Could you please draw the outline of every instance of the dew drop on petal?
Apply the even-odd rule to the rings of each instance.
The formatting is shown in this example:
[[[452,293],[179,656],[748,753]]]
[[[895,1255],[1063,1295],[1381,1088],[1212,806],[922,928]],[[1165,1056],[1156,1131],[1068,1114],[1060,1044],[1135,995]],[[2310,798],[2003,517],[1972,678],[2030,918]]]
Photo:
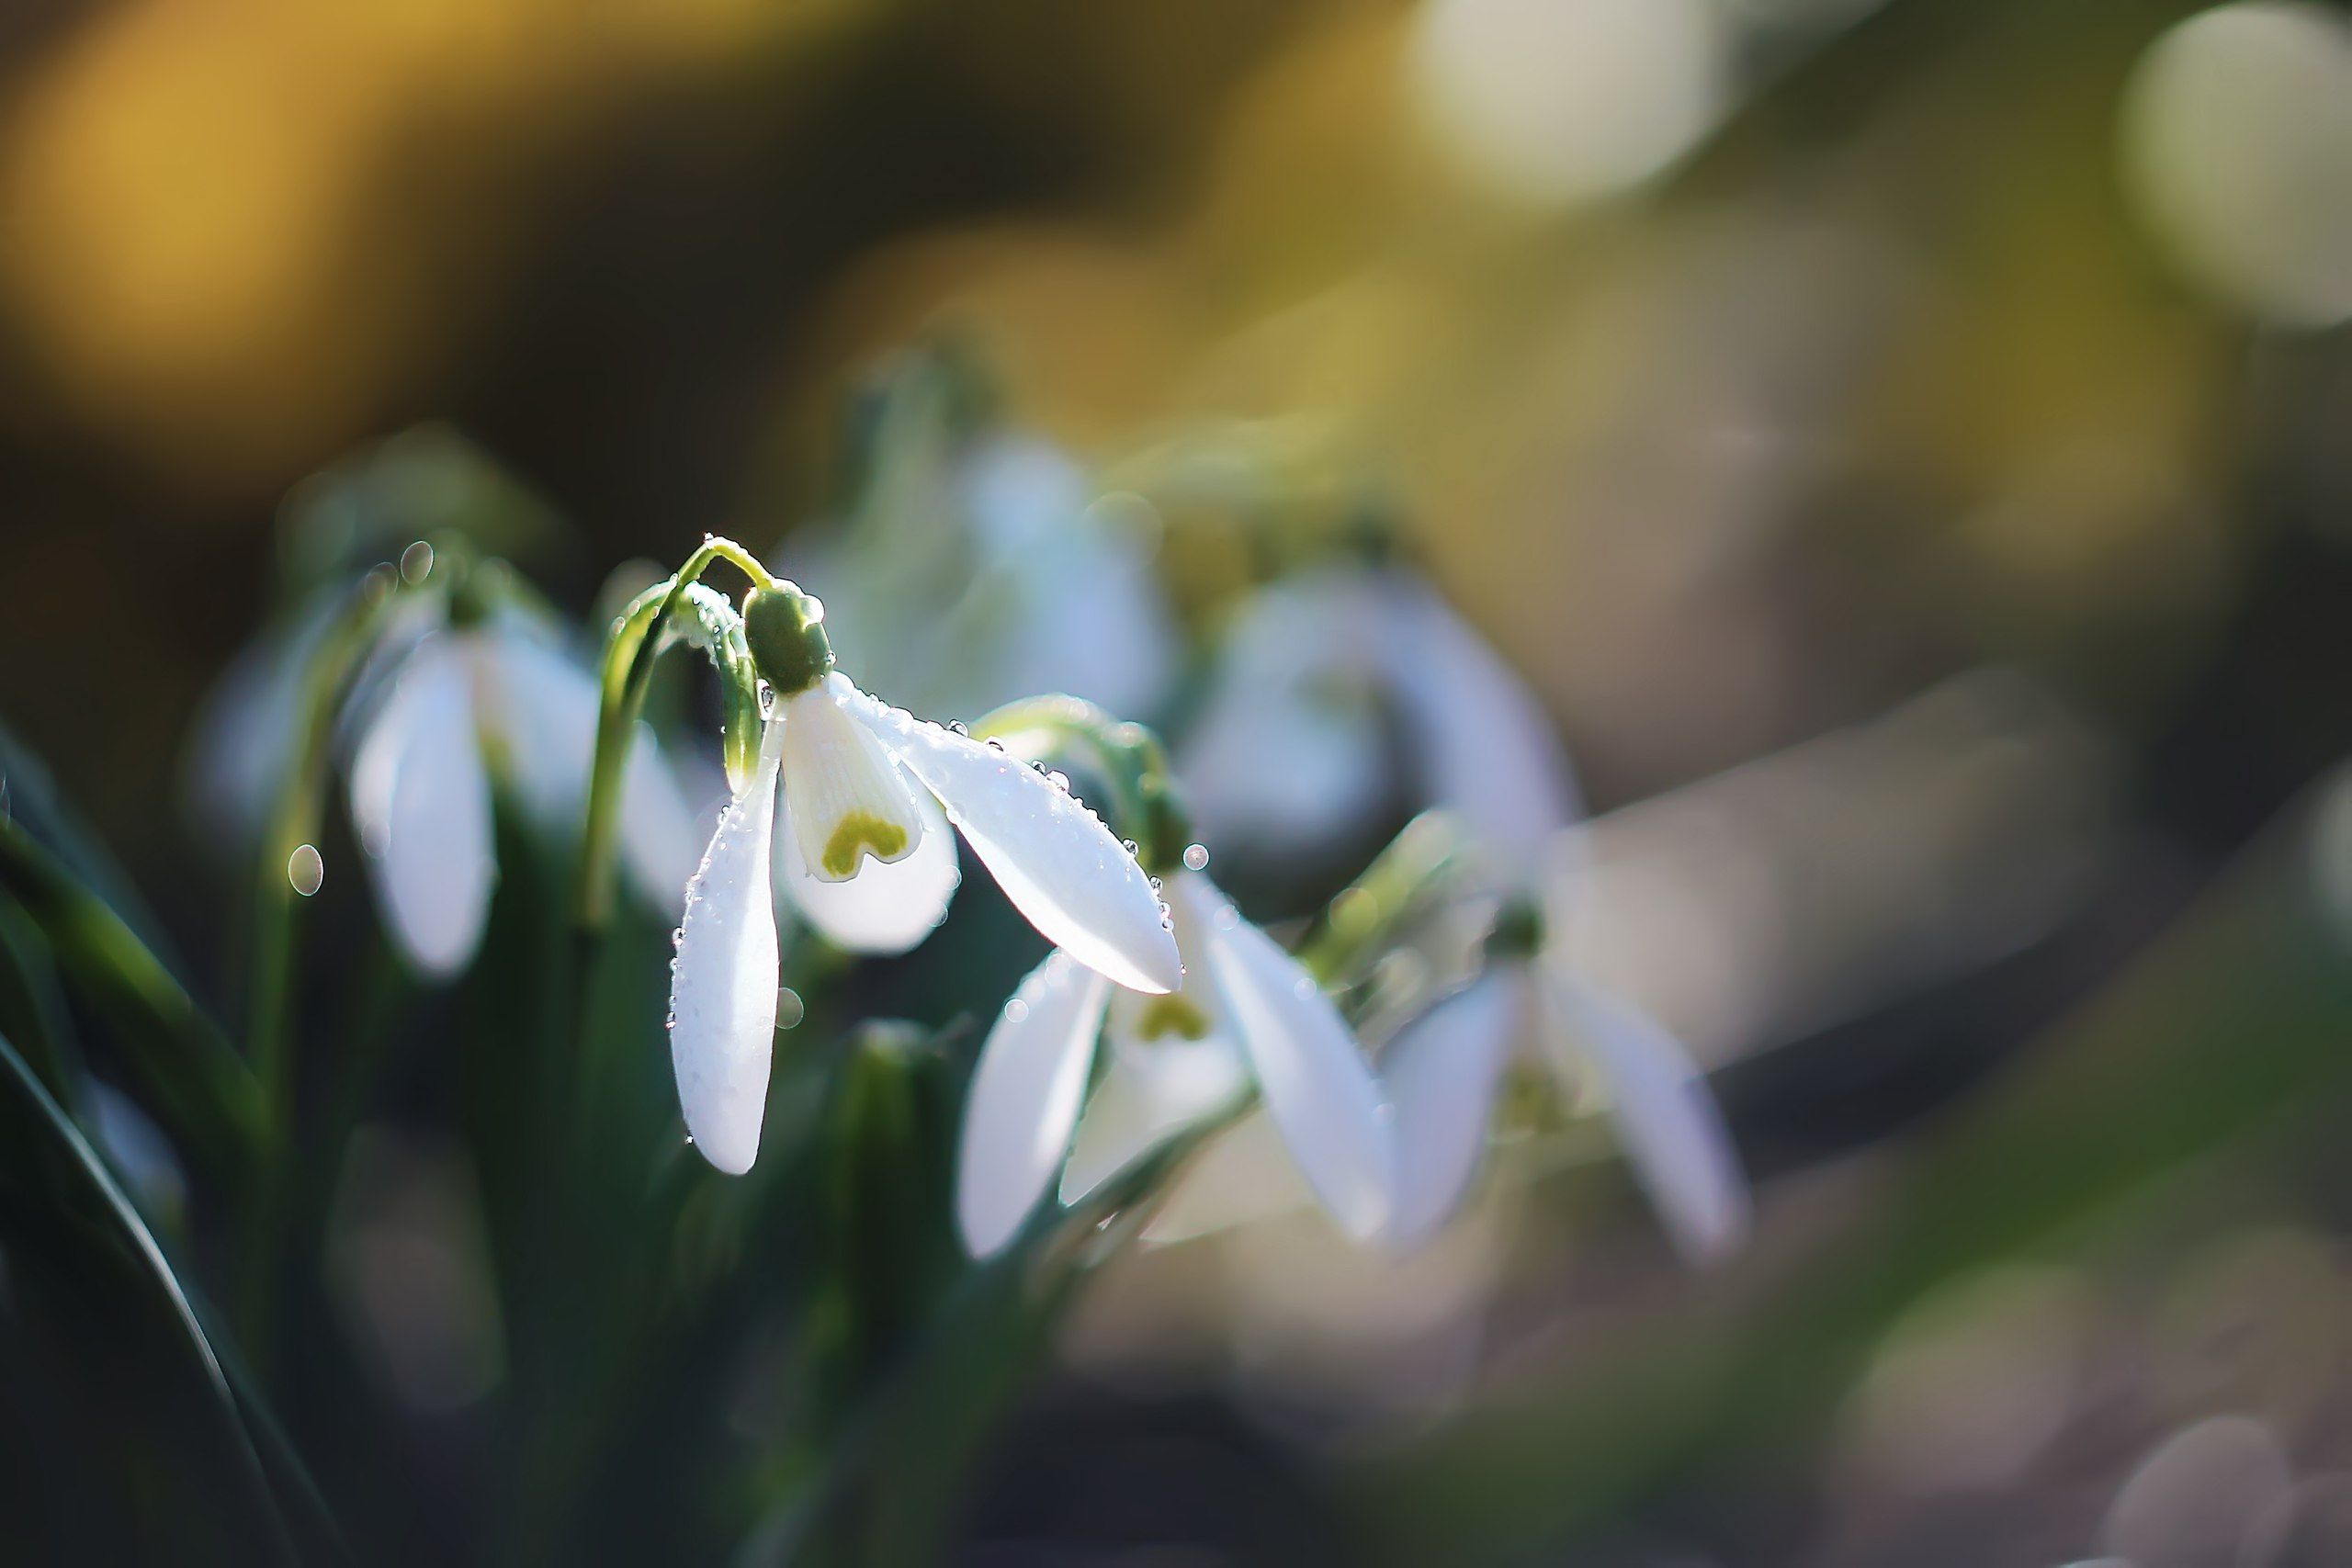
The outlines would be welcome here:
[[[323,883],[323,860],[316,846],[305,843],[297,847],[288,857],[286,870],[289,884],[300,896],[308,898],[319,892]]]
[[[1229,903],[1217,908],[1213,915],[1213,924],[1218,931],[1230,931],[1236,928],[1239,922],[1238,911]]]
[[[1004,1021],[1012,1023],[1020,1023],[1025,1020],[1030,1010],[1028,1003],[1016,996],[1006,1002],[1003,1010]]]
[[[1069,791],[1070,784],[1067,774],[1057,770],[1047,773],[1048,780],[1057,789],[1066,794]]]
[[[1131,858],[1139,853],[1139,845],[1135,840],[1124,840],[1121,846]]]
[[[948,728],[952,733],[960,736],[968,737],[970,732],[967,726],[963,721],[954,721],[949,724]]]
[[[802,1022],[806,1015],[805,1003],[797,991],[789,987],[780,987],[778,990],[775,1026],[779,1030],[791,1030]]]
[[[401,579],[412,587],[421,585],[430,574],[435,562],[435,549],[429,542],[420,539],[408,545],[399,558],[399,570]]]
[[[1186,868],[1196,872],[1204,870],[1209,863],[1209,852],[1204,845],[1194,843],[1186,847],[1182,853],[1182,860]]]
[[[1302,1000],[1314,997],[1317,989],[1316,983],[1310,976],[1301,976],[1294,984],[1295,994]]]

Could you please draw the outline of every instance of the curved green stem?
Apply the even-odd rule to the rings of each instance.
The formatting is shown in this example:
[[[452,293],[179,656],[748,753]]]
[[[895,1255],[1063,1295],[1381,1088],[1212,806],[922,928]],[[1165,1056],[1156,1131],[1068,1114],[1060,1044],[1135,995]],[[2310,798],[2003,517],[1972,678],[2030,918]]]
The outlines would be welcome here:
[[[293,760],[285,773],[263,840],[256,869],[254,953],[247,1032],[249,1048],[272,1135],[282,1133],[290,1109],[292,1069],[291,1025],[297,929],[293,912],[300,897],[288,877],[288,862],[302,845],[316,843],[321,829],[337,708],[359,666],[373,646],[400,592],[397,576],[371,574],[355,592],[304,672]]]
[[[300,846],[316,843],[321,830],[337,711],[358,669],[375,645],[401,590],[398,575],[379,570],[363,580],[304,671],[294,752],[262,841],[254,887],[254,945],[247,1033],[259,1104],[254,1189],[246,1204],[238,1305],[240,1323],[258,1365],[269,1346],[269,1317],[288,1211],[286,1188],[292,1167],[296,1081],[293,1028],[300,930],[295,909],[303,896],[289,880],[288,863]]]
[[[762,588],[777,587],[777,581],[753,554],[730,540],[711,535],[669,579],[639,594],[615,621],[608,640],[602,671],[600,713],[581,848],[575,923],[589,932],[602,931],[611,919],[621,777],[634,725],[642,708],[660,646],[653,635],[687,599],[687,590],[714,564],[724,559]]]

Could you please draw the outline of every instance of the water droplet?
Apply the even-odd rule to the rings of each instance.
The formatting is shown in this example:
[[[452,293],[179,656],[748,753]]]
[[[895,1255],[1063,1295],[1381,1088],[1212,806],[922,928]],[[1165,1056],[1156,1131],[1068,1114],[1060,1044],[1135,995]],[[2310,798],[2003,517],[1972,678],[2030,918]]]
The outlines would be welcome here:
[[[1121,846],[1131,858],[1139,853],[1139,845],[1135,840],[1124,840]]]
[[[420,539],[408,545],[399,558],[399,570],[401,579],[412,587],[421,585],[430,574],[435,562],[435,550],[429,542]]]
[[[1218,931],[1230,931],[1236,929],[1239,922],[1239,918],[1234,907],[1228,904],[1219,908],[1213,916],[1213,923]]]
[[[1058,771],[1047,773],[1048,782],[1054,784],[1057,789],[1067,794],[1071,786],[1068,775]]]
[[[987,739],[987,743],[990,748],[1002,752],[1005,749],[1003,741],[999,738],[991,736]]]
[[[967,726],[963,721],[953,721],[947,726],[950,731],[957,736],[968,737],[970,732]]]
[[[1030,1010],[1028,1003],[1016,996],[1006,1003],[1003,1011],[1005,1021],[1012,1023],[1020,1023],[1027,1018]]]
[[[1317,987],[1312,977],[1303,975],[1296,979],[1294,985],[1295,995],[1301,999],[1310,998],[1316,995]]]
[[[322,855],[315,846],[306,843],[296,848],[288,857],[286,871],[290,885],[299,895],[307,898],[316,894],[323,885],[323,863]]]
[[[1155,894],[1161,892],[1164,886],[1163,880],[1157,876],[1151,876],[1149,880],[1150,887]]]
[[[806,1017],[805,1003],[797,991],[789,987],[780,987],[777,993],[776,1029],[787,1030],[797,1027]]]
[[[1209,863],[1209,852],[1205,846],[1194,842],[1182,852],[1182,860],[1185,867],[1195,872],[1204,870]]]

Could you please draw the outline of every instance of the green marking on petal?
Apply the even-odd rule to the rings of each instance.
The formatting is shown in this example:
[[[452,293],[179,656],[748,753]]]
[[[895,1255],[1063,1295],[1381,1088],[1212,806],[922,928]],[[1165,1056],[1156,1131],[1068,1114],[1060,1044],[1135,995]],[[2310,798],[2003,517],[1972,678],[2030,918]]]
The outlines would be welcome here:
[[[1210,1033],[1210,1021],[1202,1010],[1177,993],[1151,997],[1138,1014],[1136,1027],[1138,1037],[1148,1042],[1172,1035],[1186,1041],[1199,1041]]]
[[[888,863],[901,857],[909,848],[909,837],[905,827],[863,811],[851,811],[834,827],[821,855],[822,869],[834,880],[847,879],[856,871],[862,854],[870,853],[878,861]]]

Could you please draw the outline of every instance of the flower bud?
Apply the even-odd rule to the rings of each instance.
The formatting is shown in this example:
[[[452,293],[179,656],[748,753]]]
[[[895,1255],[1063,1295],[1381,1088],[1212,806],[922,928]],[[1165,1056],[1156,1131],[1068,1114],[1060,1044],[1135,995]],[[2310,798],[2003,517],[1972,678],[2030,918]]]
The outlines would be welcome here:
[[[814,687],[834,668],[834,659],[822,623],[824,611],[821,602],[787,583],[772,588],[754,587],[744,597],[742,615],[747,644],[757,670],[780,695],[789,695]]]

